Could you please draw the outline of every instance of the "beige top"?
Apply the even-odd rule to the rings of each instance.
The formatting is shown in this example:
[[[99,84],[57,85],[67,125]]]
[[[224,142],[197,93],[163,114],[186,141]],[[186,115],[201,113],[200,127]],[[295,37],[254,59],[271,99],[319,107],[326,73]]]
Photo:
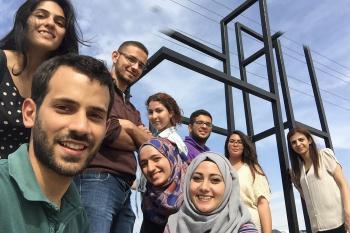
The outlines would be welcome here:
[[[301,176],[300,181],[305,201],[311,224],[312,232],[328,230],[338,227],[344,223],[342,204],[340,191],[333,177],[336,166],[339,162],[336,159],[332,150],[327,148],[319,151],[319,158],[320,166],[319,171],[320,179],[317,178],[314,172],[314,167],[312,165],[306,175],[305,166],[301,162]]]
[[[239,176],[240,192],[241,199],[242,201],[248,209],[251,215],[253,223],[255,224],[259,232],[261,232],[261,227],[259,215],[257,206],[259,197],[265,197],[269,202],[270,200],[271,193],[268,182],[265,176],[255,173],[255,179],[254,181],[250,168],[245,162],[237,172]]]

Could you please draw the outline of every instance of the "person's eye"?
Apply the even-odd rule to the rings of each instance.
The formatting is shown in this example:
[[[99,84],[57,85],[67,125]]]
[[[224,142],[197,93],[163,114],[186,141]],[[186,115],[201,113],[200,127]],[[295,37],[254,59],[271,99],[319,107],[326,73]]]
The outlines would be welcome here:
[[[65,26],[65,21],[60,19],[56,20],[55,22],[59,27],[64,28]]]
[[[67,105],[56,105],[55,108],[57,112],[62,113],[68,113],[72,111],[72,107]]]
[[[140,165],[141,169],[145,168],[147,166],[147,162],[141,162]]]
[[[202,181],[203,180],[202,177],[198,176],[192,176],[191,180],[192,179],[194,182],[198,182],[197,183]]]
[[[89,117],[92,121],[98,122],[103,121],[105,120],[105,116],[101,113],[91,113],[90,112]]]
[[[135,58],[135,57],[129,56],[128,58],[130,62],[135,63],[139,61]]]
[[[222,179],[220,178],[212,178],[211,181],[211,183],[216,184],[223,182],[222,181]]]

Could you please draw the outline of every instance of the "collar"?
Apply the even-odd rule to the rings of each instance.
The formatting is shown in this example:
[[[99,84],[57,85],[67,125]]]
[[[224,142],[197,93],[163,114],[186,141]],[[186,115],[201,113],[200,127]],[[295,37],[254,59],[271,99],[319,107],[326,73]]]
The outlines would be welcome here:
[[[194,138],[189,135],[190,136],[186,136],[184,141],[198,148],[200,148],[206,151],[208,151],[211,149],[204,144],[203,146],[198,143]]]
[[[23,197],[29,201],[37,201],[46,203],[55,210],[59,210],[60,209],[43,194],[37,181],[28,156],[28,144],[22,144],[15,152],[8,157],[9,174],[14,180],[23,194]],[[66,201],[75,207],[81,206],[79,196],[76,188],[73,182],[69,187],[67,191],[64,195],[62,199],[62,208]]]
[[[169,136],[175,132],[176,132],[176,128],[174,126],[170,126],[172,127],[167,128],[162,131],[157,133],[157,136],[164,138],[168,138]]]
[[[124,100],[129,101],[129,99],[133,96],[130,93],[130,87],[125,90],[124,92],[118,88],[118,87],[115,83],[114,85],[114,89],[116,93],[123,97]]]

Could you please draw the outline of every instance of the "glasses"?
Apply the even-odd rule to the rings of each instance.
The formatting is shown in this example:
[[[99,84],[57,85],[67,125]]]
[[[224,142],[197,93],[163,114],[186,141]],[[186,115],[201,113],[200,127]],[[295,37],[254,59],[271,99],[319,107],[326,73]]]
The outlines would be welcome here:
[[[213,127],[212,126],[212,123],[208,122],[200,121],[194,121],[194,124],[202,126],[204,125],[209,128]]]
[[[146,64],[145,64],[135,57],[122,52],[118,51],[118,53],[124,56],[129,63],[129,64],[133,65],[138,64],[138,68],[142,69],[140,70],[145,70],[146,68]]]
[[[239,145],[243,145],[243,142],[240,140],[234,141],[236,140],[231,140],[233,141],[229,141],[229,143],[235,145],[233,144]]]

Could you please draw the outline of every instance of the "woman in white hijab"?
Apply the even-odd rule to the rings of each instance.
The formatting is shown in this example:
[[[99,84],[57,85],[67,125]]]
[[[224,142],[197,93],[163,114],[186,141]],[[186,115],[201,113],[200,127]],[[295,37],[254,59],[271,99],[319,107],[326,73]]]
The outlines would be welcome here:
[[[232,170],[230,163],[224,156],[211,152],[204,152],[194,159],[189,166],[185,177],[184,194],[184,202],[179,211],[175,214],[170,216],[164,233],[185,233],[189,232],[202,233],[232,233],[257,232],[255,225],[251,222],[251,218],[249,213],[245,206],[240,202],[240,196],[238,178],[236,172]]]

